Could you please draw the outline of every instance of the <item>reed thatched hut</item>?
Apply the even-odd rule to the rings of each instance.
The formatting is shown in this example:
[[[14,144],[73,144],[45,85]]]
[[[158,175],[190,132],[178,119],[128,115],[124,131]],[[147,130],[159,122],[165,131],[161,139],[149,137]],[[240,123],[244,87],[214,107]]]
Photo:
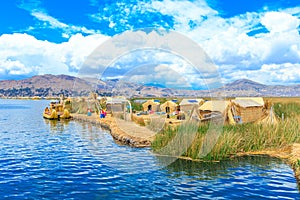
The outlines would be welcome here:
[[[146,101],[146,102],[142,104],[143,108],[143,111],[150,111],[159,112],[160,110],[160,103],[158,101],[154,100],[150,100]]]
[[[180,105],[180,111],[186,112],[187,113],[191,112],[194,108],[197,109],[198,109],[200,105],[202,105],[204,101],[203,99],[184,99],[180,102],[179,107]]]
[[[232,109],[232,113],[235,117],[239,117],[239,120],[241,120],[243,124],[244,123],[254,122],[262,118],[262,117],[264,113],[264,102],[262,98],[236,98],[236,99],[232,101],[232,106],[231,111]]]
[[[171,113],[175,112],[177,109],[178,105],[172,101],[167,101],[161,105],[160,108],[160,109],[162,112]]]

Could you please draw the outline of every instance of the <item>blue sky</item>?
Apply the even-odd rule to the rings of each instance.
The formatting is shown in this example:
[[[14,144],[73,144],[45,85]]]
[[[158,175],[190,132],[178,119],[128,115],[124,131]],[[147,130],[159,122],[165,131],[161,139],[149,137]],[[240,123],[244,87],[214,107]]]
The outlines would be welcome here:
[[[117,35],[127,31],[151,27],[175,31],[184,35],[199,44],[215,64],[224,83],[243,78],[247,78],[265,84],[278,85],[300,84],[300,0],[281,0],[277,1],[265,0],[240,1],[226,0],[189,1],[181,0],[150,0],[146,1],[128,0],[83,0],[79,1],[63,0],[10,0],[12,1],[0,1],[0,80],[9,79],[20,79],[40,74],[67,74],[76,76],[82,65],[95,48]],[[129,61],[124,58],[113,63],[110,76],[116,76],[121,75],[123,65],[136,65],[141,58],[128,56]],[[176,62],[169,65],[176,71],[188,67],[176,59]],[[169,63],[168,55],[164,55],[165,61],[161,58],[159,66]],[[152,60],[156,57],[144,56],[145,60]]]

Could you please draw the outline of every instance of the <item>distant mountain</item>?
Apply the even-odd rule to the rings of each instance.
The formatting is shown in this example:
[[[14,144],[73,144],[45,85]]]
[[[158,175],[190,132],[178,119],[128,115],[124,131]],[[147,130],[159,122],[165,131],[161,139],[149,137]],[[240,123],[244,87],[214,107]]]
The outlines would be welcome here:
[[[223,90],[228,97],[241,96],[300,96],[300,84],[296,85],[287,86],[275,85],[271,86],[258,83],[248,79],[241,79],[225,85],[223,88],[215,90],[218,91]]]
[[[26,96],[31,97],[35,96],[46,97],[58,96],[61,94],[68,96],[79,96],[88,94],[88,90],[90,92],[91,84],[82,79],[71,76],[65,75],[53,75],[48,74],[42,75],[34,76],[30,78],[22,80],[14,81],[16,80],[8,80],[0,81],[0,96],[11,97],[24,97]]]
[[[253,81],[248,79],[241,79],[237,80],[231,83],[229,83],[225,85],[225,89],[236,90],[248,88],[246,89],[255,89],[257,90],[267,87],[267,86]]]
[[[52,75],[48,74],[44,75],[34,76],[30,78],[16,81],[12,80],[0,81],[0,97],[31,97],[35,96],[46,97],[56,97],[63,93],[66,96],[87,96],[91,92],[97,92],[99,95],[108,96],[122,95],[128,97],[168,97],[185,96],[196,97],[194,96],[202,97],[206,97],[210,96],[214,97],[221,96],[231,97],[240,96],[300,96],[300,85],[284,86],[269,86],[246,79],[241,79],[227,84],[220,88],[214,89],[209,91],[205,90],[179,90],[150,85],[143,85],[135,83],[131,83],[116,79],[112,80],[101,81],[97,79],[90,78],[86,79],[65,75]]]

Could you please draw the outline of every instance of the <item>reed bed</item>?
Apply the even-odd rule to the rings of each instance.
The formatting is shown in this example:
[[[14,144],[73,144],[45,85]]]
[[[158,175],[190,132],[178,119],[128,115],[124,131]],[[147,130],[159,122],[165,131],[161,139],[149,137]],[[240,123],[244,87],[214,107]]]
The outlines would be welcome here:
[[[266,150],[275,150],[283,148],[295,143],[300,143],[300,127],[299,123],[300,115],[300,104],[292,102],[286,103],[277,103],[273,106],[277,115],[282,115],[279,113],[285,113],[284,121],[280,119],[278,124],[274,125],[267,125],[250,123],[235,125],[226,125],[222,127],[222,132],[217,139],[216,143],[210,151],[205,156],[201,156],[202,147],[209,127],[209,123],[201,124],[198,127],[195,136],[186,151],[182,152],[182,154],[177,154],[177,156],[183,156],[196,159],[215,161],[226,159],[238,153],[259,151]],[[160,153],[160,149],[170,146],[172,140],[177,137],[177,134],[180,133],[181,143],[184,143],[185,140],[190,141],[190,128],[188,124],[174,129],[168,128],[157,134],[152,146],[154,151]],[[180,144],[174,144],[175,148],[182,149]],[[178,129],[186,129],[180,131]]]

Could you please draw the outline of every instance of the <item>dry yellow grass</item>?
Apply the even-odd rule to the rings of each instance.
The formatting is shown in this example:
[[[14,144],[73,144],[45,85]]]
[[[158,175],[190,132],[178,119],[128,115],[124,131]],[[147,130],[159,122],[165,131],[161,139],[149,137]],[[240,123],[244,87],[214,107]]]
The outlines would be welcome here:
[[[268,100],[272,102],[273,103],[299,103],[300,105],[300,97],[265,97],[264,100]]]

